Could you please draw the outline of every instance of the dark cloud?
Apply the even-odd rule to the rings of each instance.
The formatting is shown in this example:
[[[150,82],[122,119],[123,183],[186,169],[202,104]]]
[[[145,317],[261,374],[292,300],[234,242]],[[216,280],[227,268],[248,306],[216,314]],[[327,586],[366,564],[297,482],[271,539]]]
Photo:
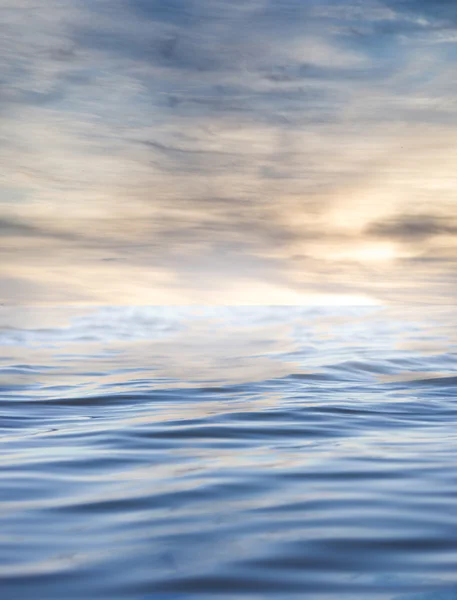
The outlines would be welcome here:
[[[434,19],[437,19],[450,24],[457,24],[457,5],[455,0],[384,0],[386,5],[394,10],[403,11],[407,11],[414,14],[421,15]]]
[[[4,238],[9,237],[35,238],[42,239],[54,239],[66,241],[75,241],[81,239],[76,232],[68,232],[62,231],[37,224],[35,220],[28,222],[21,220],[12,218],[2,217],[0,220],[0,237]]]
[[[290,64],[279,64],[270,68],[260,69],[260,73],[269,81],[276,83],[280,83],[303,82],[316,80],[321,81],[331,81],[336,82],[340,80],[362,80],[373,74],[373,66],[369,70],[368,66],[357,68],[346,68],[327,66],[322,66],[310,63],[294,63]],[[311,90],[315,99],[322,98],[322,90]]]
[[[420,242],[436,236],[445,235],[457,235],[457,226],[450,223],[448,218],[431,215],[399,215],[388,220],[375,223],[368,229],[367,234],[397,240],[408,243]]]
[[[140,13],[142,17],[152,20],[181,25],[188,25],[193,21],[197,21],[204,16],[202,9],[205,4],[196,0],[127,0],[126,6]]]
[[[0,234],[2,237],[7,236],[40,236],[44,234],[44,232],[41,232],[36,226],[21,222],[15,219],[0,218]]]
[[[319,0],[267,0],[261,3],[251,0],[126,0],[125,4],[140,14],[143,18],[188,27],[194,25],[200,25],[206,21],[232,23],[242,17],[245,24],[247,20],[257,22],[259,29],[269,26],[293,28],[300,21],[309,16],[314,6],[319,6]]]

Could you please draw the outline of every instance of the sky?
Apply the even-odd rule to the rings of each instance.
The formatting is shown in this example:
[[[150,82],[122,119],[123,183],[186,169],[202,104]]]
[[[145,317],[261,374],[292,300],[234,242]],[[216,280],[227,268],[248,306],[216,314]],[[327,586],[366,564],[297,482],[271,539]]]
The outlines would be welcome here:
[[[457,77],[457,4],[452,0],[116,0],[2,0],[0,13],[0,302],[5,305],[80,304],[108,305],[279,304],[359,305],[454,304],[457,296]]]

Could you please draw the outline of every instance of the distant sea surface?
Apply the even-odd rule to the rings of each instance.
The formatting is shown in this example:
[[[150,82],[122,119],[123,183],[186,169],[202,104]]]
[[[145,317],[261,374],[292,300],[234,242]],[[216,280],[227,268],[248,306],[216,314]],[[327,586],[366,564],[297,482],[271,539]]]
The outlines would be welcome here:
[[[1,307],[0,322],[0,593],[2,600],[171,600],[212,598],[341,600],[457,599],[457,313],[453,307],[314,307],[210,308],[155,307],[55,308]]]

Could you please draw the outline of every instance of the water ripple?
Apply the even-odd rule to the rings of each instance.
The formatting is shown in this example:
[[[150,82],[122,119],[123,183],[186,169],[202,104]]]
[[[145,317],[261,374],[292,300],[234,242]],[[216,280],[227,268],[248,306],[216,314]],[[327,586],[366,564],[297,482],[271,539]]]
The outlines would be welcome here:
[[[453,343],[428,350],[435,333],[424,321],[397,321],[393,314],[291,310],[221,310],[217,331],[212,324],[218,313],[212,309],[207,315],[168,311],[147,319],[138,311],[141,327],[135,328],[130,314],[131,337],[119,317],[120,337],[105,315],[104,326],[94,329],[96,340],[87,344],[84,328],[92,328],[97,313],[60,328],[15,331],[16,344],[6,329],[7,350],[0,358],[0,584],[5,598],[114,599],[233,597],[238,599],[291,598],[398,600],[456,599],[457,529],[457,439],[455,435],[457,366]],[[408,339],[418,334],[428,352],[422,352]],[[447,313],[440,324],[440,333],[453,323]],[[157,334],[141,330],[145,323],[157,325]],[[237,326],[236,344],[230,332]]]

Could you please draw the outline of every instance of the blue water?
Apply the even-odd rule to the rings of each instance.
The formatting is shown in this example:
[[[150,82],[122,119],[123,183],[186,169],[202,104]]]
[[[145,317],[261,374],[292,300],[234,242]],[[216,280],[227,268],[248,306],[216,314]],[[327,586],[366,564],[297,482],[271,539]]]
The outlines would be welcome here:
[[[0,587],[2,599],[171,599],[232,598],[254,600],[263,598],[372,599],[457,599],[457,350],[456,311],[451,307],[353,307],[320,309],[307,307],[159,308],[3,308],[0,317]]]

